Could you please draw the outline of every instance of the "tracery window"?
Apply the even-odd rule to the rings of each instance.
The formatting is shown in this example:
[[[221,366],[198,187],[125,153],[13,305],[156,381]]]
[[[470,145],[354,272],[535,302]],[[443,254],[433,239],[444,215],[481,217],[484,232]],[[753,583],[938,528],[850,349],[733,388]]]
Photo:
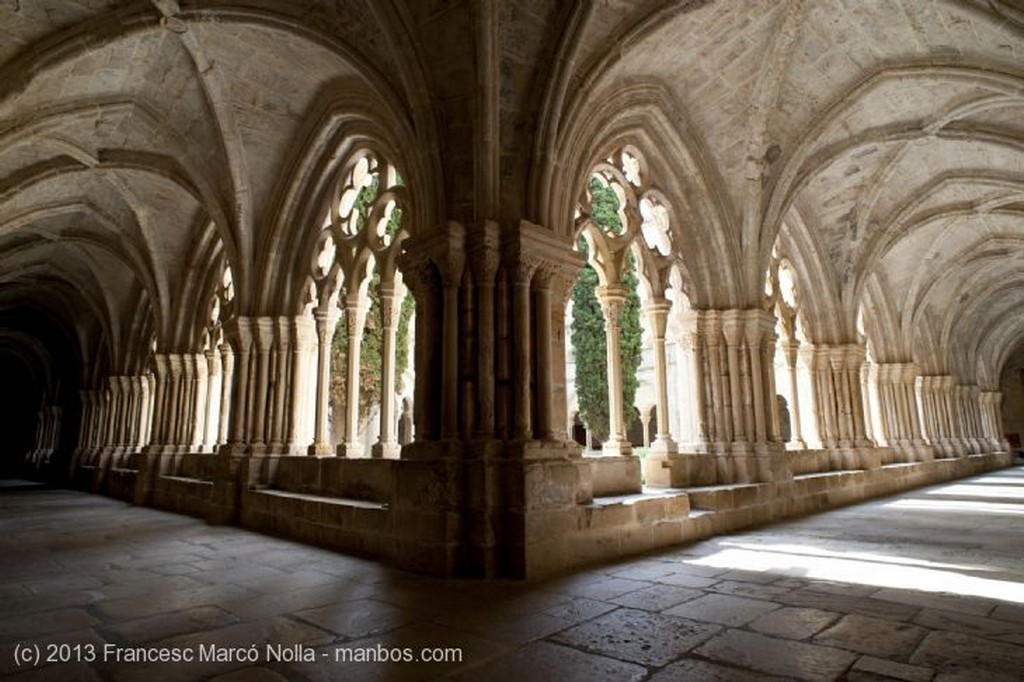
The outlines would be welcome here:
[[[311,281],[308,302],[318,316],[320,355],[319,387],[315,449],[323,454],[336,448],[346,456],[398,456],[398,405],[412,398],[412,385],[407,374],[414,302],[408,295],[395,261],[407,232],[402,227],[402,207],[408,196],[397,168],[369,149],[361,149],[352,154],[342,167],[328,196],[310,267]]]

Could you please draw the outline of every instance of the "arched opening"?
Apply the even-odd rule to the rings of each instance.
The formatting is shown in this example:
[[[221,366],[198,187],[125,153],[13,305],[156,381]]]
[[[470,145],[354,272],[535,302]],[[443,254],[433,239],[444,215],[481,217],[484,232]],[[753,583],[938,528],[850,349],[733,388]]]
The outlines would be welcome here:
[[[313,309],[317,330],[318,357],[316,426],[313,449],[316,454],[342,454],[349,457],[398,457],[403,439],[410,443],[414,436],[410,418],[413,407],[414,368],[411,360],[415,331],[415,301],[406,288],[396,261],[407,233],[402,228],[403,204],[406,196],[404,182],[397,168],[369,149],[361,149],[344,164],[325,207],[311,267]]]

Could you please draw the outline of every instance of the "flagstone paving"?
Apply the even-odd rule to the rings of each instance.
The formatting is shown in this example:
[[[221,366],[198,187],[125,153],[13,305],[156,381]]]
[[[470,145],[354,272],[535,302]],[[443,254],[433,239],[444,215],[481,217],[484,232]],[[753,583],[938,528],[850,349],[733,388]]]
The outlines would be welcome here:
[[[467,681],[590,680],[904,680],[908,681],[1019,680],[1024,664],[1024,468],[1019,467],[539,581],[440,580],[399,571],[371,561],[77,492],[37,488],[0,488],[0,677],[15,680],[463,680]],[[159,656],[193,659],[160,662]]]

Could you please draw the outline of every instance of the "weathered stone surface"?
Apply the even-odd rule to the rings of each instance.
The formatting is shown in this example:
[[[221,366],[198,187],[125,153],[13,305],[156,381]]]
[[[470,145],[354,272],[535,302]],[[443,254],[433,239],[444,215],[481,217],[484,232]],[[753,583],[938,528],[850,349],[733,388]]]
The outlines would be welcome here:
[[[789,639],[804,640],[821,631],[840,618],[840,614],[816,609],[789,607],[784,607],[766,614],[749,623],[750,628],[767,635]]]
[[[777,639],[738,630],[728,630],[695,650],[698,655],[722,662],[740,666],[769,674],[806,680],[833,679],[848,668],[857,656],[853,653],[833,648]]]
[[[494,662],[463,673],[456,674],[453,679],[468,682],[519,682],[530,679],[556,679],[566,682],[590,682],[594,680],[642,680],[647,674],[646,669],[641,666],[547,642],[538,642],[527,646]]]
[[[962,633],[939,631],[932,631],[924,640],[910,659],[911,664],[932,668],[940,672],[953,673],[969,669],[973,669],[1000,674],[1024,668],[1024,647],[993,641]]]
[[[900,680],[908,682],[929,682],[933,677],[933,671],[927,668],[914,666],[869,656],[862,656],[855,664],[845,679],[851,682],[872,682],[880,680]]]
[[[895,622],[853,614],[845,616],[835,624],[814,637],[813,643],[848,649],[880,657],[906,659],[928,631],[918,626],[900,622]]]
[[[781,682],[783,678],[742,670],[729,666],[721,665],[706,661],[685,659],[666,667],[650,678],[650,682],[677,682],[681,680],[699,680],[703,682]]]
[[[702,596],[703,592],[697,589],[671,586],[667,585],[656,585],[637,590],[610,600],[614,603],[623,606],[651,611],[661,611]]]
[[[937,630],[955,631],[1024,646],[1024,623],[999,620],[994,617],[988,618],[967,614],[929,609],[924,609],[915,617],[914,622],[925,627]]]
[[[666,614],[735,627],[744,624],[780,607],[776,604],[766,601],[716,594],[707,595],[666,610]]]
[[[662,666],[683,655],[719,631],[719,627],[675,617],[630,609],[621,608],[555,635],[554,640],[583,649],[646,665]]]

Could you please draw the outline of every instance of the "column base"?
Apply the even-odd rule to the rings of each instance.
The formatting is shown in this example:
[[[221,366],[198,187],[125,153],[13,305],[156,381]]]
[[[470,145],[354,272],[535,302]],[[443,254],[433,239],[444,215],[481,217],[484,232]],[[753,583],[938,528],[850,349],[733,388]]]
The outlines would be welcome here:
[[[351,442],[346,442],[338,445],[337,452],[338,456],[349,458],[360,458],[364,456],[364,450],[361,443]]]
[[[645,485],[653,487],[677,488],[714,485],[718,482],[715,454],[707,453],[667,453],[649,452],[644,461]]]
[[[307,454],[313,456],[333,456],[337,454],[335,448],[330,442],[321,442],[319,443],[314,443],[308,447]]]
[[[835,471],[845,471],[862,469],[861,459],[858,450],[849,446],[840,446],[828,449],[829,455],[830,470]]]
[[[664,455],[676,453],[680,450],[676,442],[670,437],[659,437],[648,447],[648,456],[655,454]]]
[[[372,446],[370,455],[372,458],[399,459],[401,450],[401,446],[396,442],[378,442]]]
[[[642,492],[643,485],[639,458],[631,455],[616,456],[602,455],[598,456],[584,457],[585,462],[589,463],[592,475],[594,497],[634,494]]]
[[[602,456],[630,456],[632,453],[632,445],[624,439],[617,440],[609,440],[602,444]]]

